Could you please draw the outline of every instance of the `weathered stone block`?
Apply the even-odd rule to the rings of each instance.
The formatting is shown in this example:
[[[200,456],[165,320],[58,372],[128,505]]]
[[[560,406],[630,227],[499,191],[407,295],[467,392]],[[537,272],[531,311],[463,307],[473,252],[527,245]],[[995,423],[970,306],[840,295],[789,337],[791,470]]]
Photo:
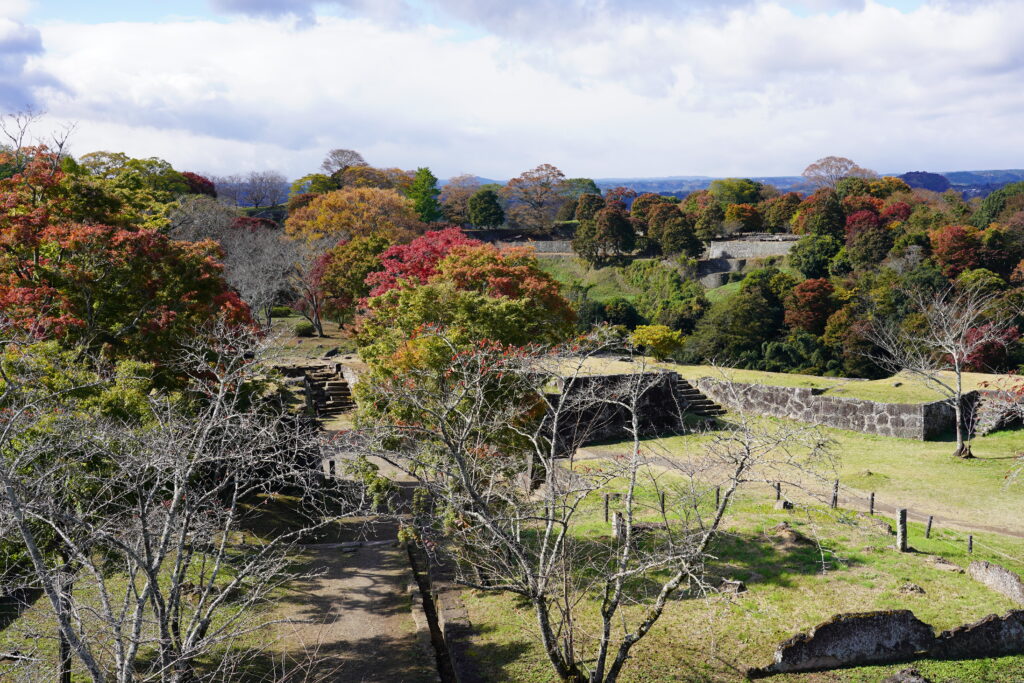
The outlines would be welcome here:
[[[1024,653],[1024,610],[1014,610],[1001,617],[993,614],[971,624],[964,625],[941,633],[930,651],[931,656],[938,659],[968,659],[994,657]]]
[[[805,634],[799,634],[781,644],[776,651],[774,663],[765,668],[748,672],[753,677],[792,672],[804,672],[912,660],[933,645],[935,638],[932,628],[918,619],[908,610],[892,610],[853,614],[834,615],[830,620],[818,625]]]
[[[1019,604],[1024,605],[1024,582],[1019,575],[1001,566],[983,561],[976,561],[969,565],[967,572],[972,578],[993,590],[1000,593]]]

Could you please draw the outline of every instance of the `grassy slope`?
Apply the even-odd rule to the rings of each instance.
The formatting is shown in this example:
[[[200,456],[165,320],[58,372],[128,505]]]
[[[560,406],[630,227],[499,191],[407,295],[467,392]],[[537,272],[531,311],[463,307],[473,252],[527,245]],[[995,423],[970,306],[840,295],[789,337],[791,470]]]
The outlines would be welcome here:
[[[960,521],[963,528],[998,527],[1024,534],[1024,483],[1013,486],[1007,486],[1007,476],[1024,447],[1024,431],[1016,430],[998,432],[975,440],[972,445],[977,458],[966,461],[952,456],[952,442],[924,442],[906,439],[898,439],[822,427],[823,434],[832,440],[836,464],[835,476],[840,480],[843,497],[866,500],[868,493],[875,492],[878,505],[905,507],[922,516],[933,515]],[[647,446],[653,454],[683,459],[701,450],[701,436],[678,436],[648,440]],[[611,444],[586,448],[597,456],[611,456],[623,451],[627,446]],[[858,500],[853,503],[861,510],[867,504]]]
[[[922,526],[911,524],[910,536],[917,553],[900,554],[891,550],[892,538],[864,519],[847,514],[831,515],[820,509],[778,512],[764,498],[740,501],[730,534],[714,550],[720,559],[709,568],[713,574],[745,580],[750,590],[738,596],[684,597],[670,602],[662,619],[636,649],[623,681],[740,680],[746,667],[768,664],[777,643],[840,612],[906,608],[940,630],[1013,608],[1014,604],[963,575],[939,570],[928,559],[932,553],[964,566],[972,559],[990,559],[1022,571],[1024,566],[976,545],[975,555],[968,557],[962,544],[951,541],[944,530],[925,541]],[[536,638],[530,607],[505,597],[468,591],[465,599],[475,631],[473,654],[483,659],[493,681],[553,681]],[[939,680],[1003,681],[1024,678],[1023,656],[970,662],[920,662],[917,667]],[[877,681],[902,666],[862,668],[837,672],[775,677],[779,681]],[[822,543],[824,554],[814,545],[794,546],[773,535],[771,527],[783,520]],[[980,535],[977,542],[1024,558],[1024,541]],[[595,505],[580,533],[608,534]],[[909,581],[923,587],[926,595],[900,592],[900,588]]]
[[[591,268],[584,262],[577,258],[539,255],[538,260],[542,269],[558,281],[563,287],[575,282],[591,286],[589,293],[590,298],[597,301],[605,301],[619,297],[631,300],[639,293],[621,277],[618,268],[611,266],[600,268]]]

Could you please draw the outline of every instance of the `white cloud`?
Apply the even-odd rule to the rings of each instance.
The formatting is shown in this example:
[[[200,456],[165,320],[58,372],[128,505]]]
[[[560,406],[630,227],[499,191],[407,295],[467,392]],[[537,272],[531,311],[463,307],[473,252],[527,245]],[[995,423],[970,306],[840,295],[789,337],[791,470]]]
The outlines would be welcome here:
[[[119,149],[135,155],[163,155],[181,168],[223,173],[271,166],[296,176],[316,168],[325,149],[338,146],[360,149],[371,163],[407,167],[430,165],[440,177],[466,171],[505,178],[540,162],[553,162],[571,175],[609,176],[677,174],[794,174],[820,155],[841,154],[883,171],[1019,166],[1024,140],[1018,121],[1024,97],[1019,87],[1024,56],[1024,23],[1007,19],[1021,16],[1022,2],[991,2],[968,9],[935,3],[906,14],[867,0],[862,10],[802,15],[769,1],[715,13],[672,14],[660,0],[645,0],[652,13],[634,11],[625,19],[608,8],[625,7],[620,0],[604,0],[571,40],[527,41],[482,15],[472,22],[496,27],[478,37],[466,31],[361,18],[319,16],[316,22],[297,29],[289,20],[238,18],[231,21],[152,24],[52,25],[41,28],[47,51],[31,61],[73,88],[72,92],[47,91],[47,106],[56,117],[80,121],[74,150]],[[473,2],[438,0],[465,19]],[[506,13],[487,3],[475,11]],[[569,1],[570,10],[595,6]]]

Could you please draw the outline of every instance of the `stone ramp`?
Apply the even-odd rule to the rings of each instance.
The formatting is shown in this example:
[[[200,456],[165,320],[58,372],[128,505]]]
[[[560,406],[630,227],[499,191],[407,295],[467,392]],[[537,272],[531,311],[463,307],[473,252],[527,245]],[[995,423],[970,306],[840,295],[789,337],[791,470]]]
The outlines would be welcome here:
[[[391,543],[362,545],[353,552],[345,552],[340,543],[305,546],[311,558],[308,568],[323,573],[316,578],[293,583],[279,603],[279,618],[289,620],[276,627],[277,649],[285,651],[294,659],[301,650],[315,651],[317,658],[316,671],[327,676],[315,680],[350,683],[436,683],[438,679],[436,664],[427,644],[417,634],[408,586],[412,578],[408,557],[404,548]]]

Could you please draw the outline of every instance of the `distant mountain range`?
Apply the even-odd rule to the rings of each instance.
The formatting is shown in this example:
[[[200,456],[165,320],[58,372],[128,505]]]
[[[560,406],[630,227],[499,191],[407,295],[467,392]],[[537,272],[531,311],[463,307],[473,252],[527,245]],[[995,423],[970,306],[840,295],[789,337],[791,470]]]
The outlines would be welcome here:
[[[902,174],[890,173],[882,174],[901,177],[913,187],[919,187],[940,192],[954,188],[966,198],[983,197],[1007,184],[1024,181],[1024,169],[953,171],[939,173],[915,171]],[[598,178],[594,181],[600,189],[605,190],[621,186],[630,188],[639,193],[649,192],[670,195],[683,196],[692,192],[708,188],[719,177],[688,175],[683,176]],[[800,176],[780,176],[776,177],[750,177],[751,180],[772,185],[784,191],[804,191],[808,189],[805,179]],[[481,184],[503,184],[507,181],[476,177]]]

